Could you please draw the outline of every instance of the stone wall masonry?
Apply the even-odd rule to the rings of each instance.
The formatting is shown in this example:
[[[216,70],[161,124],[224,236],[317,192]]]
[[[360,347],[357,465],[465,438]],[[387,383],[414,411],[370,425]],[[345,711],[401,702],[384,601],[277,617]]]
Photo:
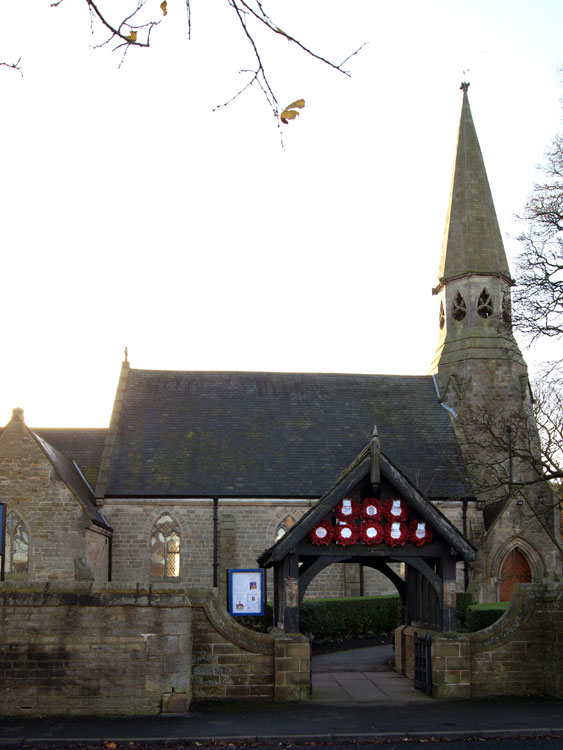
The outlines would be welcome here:
[[[193,611],[193,700],[260,700],[293,701],[308,700],[310,695],[310,645],[308,639],[300,634],[287,635],[276,629],[267,634],[255,632],[241,626],[228,613],[216,589],[191,589],[189,593]]]
[[[90,520],[68,487],[60,478],[23,423],[14,419],[6,428],[0,437],[0,497],[7,505],[8,513],[15,513],[23,521],[29,540],[28,580],[37,582],[54,581],[74,581],[77,562],[86,567],[87,554],[85,536]],[[98,559],[102,558],[107,548],[105,540],[99,544],[104,549],[98,549]],[[94,577],[91,570],[87,575]],[[105,567],[102,561],[100,568]]]
[[[528,695],[547,694],[563,699],[561,680],[563,629],[563,584],[516,584],[511,605],[502,618],[486,629],[467,635],[471,649],[471,667],[472,697],[485,697],[495,695]]]
[[[5,583],[0,586],[0,712],[4,715],[153,715],[171,709],[188,711],[191,688],[191,627],[189,602],[185,591],[159,586],[148,588],[121,587],[109,584],[102,587],[84,583],[33,586],[29,584]]]
[[[434,633],[432,639],[432,666],[433,698],[481,698],[504,695],[548,695],[563,699],[563,582],[547,584],[517,584],[511,605],[504,615],[490,627],[473,633]],[[413,641],[414,631],[424,636],[426,629],[412,626],[402,626],[395,631],[395,668],[412,679],[414,671],[414,656]]]

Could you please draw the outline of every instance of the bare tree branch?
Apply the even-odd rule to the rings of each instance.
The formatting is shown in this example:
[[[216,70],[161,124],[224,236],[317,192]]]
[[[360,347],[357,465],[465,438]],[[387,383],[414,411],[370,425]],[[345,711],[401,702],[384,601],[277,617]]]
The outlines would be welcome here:
[[[515,291],[515,326],[533,342],[541,337],[558,338],[563,334],[563,135],[559,134],[554,140],[541,167],[545,180],[534,185],[533,191],[525,205],[523,214],[519,218],[527,224],[527,230],[518,238],[524,247],[516,260],[517,274],[517,287]]]
[[[23,78],[23,72],[20,64],[21,62],[21,57],[14,63],[0,62],[0,66],[2,66],[13,69],[18,71]]]
[[[272,33],[283,37],[314,59],[349,77],[351,73],[343,68],[344,64],[357,54],[365,45],[360,46],[339,64],[333,62],[303,43],[295,36],[281,29],[273,20],[265,9],[263,0],[225,0],[237,17],[238,21],[256,62],[256,67],[251,70],[242,70],[241,73],[249,74],[249,79],[241,89],[222,104],[217,105],[216,109],[226,106],[256,84],[263,94],[274,115],[279,118],[281,109],[263,62],[263,56],[255,37],[254,30],[250,28],[250,22],[255,22],[263,26]],[[147,10],[147,0],[131,0],[137,4],[128,14],[119,20],[110,20],[112,10],[110,0],[105,0],[108,5],[107,9],[99,7],[104,4],[104,0],[84,0],[90,11],[91,19],[102,27],[107,34],[106,38],[94,46],[98,48],[117,41],[112,51],[123,50],[121,64],[131,47],[150,48],[152,30],[162,22],[149,15],[147,20],[141,20],[143,10]],[[186,0],[186,8],[188,24],[188,39],[191,39],[191,0]],[[50,5],[57,8],[64,0],[54,0]],[[164,15],[168,12],[164,1],[160,7]],[[94,23],[92,23],[92,32],[94,33]]]

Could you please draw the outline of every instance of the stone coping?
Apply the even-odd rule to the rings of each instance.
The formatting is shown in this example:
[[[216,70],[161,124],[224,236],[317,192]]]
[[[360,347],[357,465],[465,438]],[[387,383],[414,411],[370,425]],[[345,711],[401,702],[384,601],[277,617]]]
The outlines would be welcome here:
[[[95,584],[88,582],[35,583],[11,581],[0,583],[0,606],[82,606],[105,607],[109,606],[168,607],[190,607],[190,601],[187,590],[165,584],[128,586],[121,583]]]
[[[202,607],[209,620],[220,634],[228,641],[245,650],[261,654],[274,654],[275,635],[268,633],[260,633],[252,631],[238,623],[228,612],[220,597],[218,589],[208,588],[196,588],[188,590],[189,598],[192,607]]]

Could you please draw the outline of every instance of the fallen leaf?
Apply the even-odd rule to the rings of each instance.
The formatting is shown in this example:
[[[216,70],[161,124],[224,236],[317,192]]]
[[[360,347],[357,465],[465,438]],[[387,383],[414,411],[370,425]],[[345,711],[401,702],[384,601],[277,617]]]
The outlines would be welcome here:
[[[117,746],[118,745],[114,742],[106,742],[105,744],[105,748],[107,748],[109,750],[116,750]]]

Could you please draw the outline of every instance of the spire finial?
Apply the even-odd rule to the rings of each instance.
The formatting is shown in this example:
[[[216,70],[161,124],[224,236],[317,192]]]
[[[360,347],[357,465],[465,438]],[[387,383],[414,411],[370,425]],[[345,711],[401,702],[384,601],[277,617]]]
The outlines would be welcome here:
[[[128,349],[129,348],[125,347],[124,352],[124,363],[128,363]]]
[[[461,90],[465,93],[467,92],[470,85],[470,83],[465,81],[463,81],[460,86],[460,90]]]

